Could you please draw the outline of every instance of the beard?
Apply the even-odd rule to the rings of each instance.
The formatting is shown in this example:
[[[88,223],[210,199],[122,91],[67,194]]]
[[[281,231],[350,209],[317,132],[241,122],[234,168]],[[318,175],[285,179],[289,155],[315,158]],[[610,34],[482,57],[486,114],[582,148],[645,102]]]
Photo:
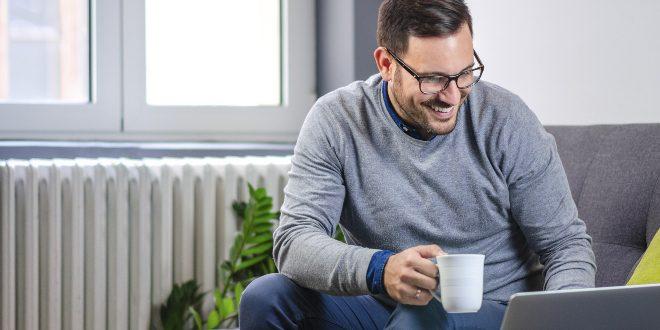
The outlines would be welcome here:
[[[461,98],[459,102],[452,111],[455,111],[451,118],[443,120],[434,117],[431,112],[433,108],[450,108],[452,105],[442,101],[435,96],[424,102],[417,104],[412,97],[406,98],[403,92],[401,80],[401,71],[397,70],[394,75],[393,79],[392,94],[395,103],[397,104],[404,115],[402,119],[415,128],[422,136],[427,138],[436,135],[445,135],[451,133],[456,126],[458,111],[467,98],[468,94],[461,91]]]

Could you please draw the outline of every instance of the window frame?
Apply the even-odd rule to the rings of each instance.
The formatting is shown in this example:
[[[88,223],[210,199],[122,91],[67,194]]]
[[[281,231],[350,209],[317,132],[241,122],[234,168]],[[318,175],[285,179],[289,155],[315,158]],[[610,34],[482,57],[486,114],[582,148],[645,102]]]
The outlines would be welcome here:
[[[300,128],[308,111],[317,99],[316,91],[314,1],[281,0],[282,26],[282,44],[281,61],[282,65],[281,106],[163,106],[146,104],[145,0],[90,0],[91,19],[96,21],[96,27],[89,32],[93,36],[91,45],[92,91],[92,104],[22,104],[0,103],[0,139],[59,139],[80,140],[101,139],[105,140],[184,141],[197,141],[201,140],[230,141],[295,142]]]
[[[120,38],[121,26],[121,4],[117,1],[92,0],[88,2],[90,7],[89,33],[90,37],[90,103],[24,103],[0,102],[0,137],[24,136],[30,136],[34,133],[41,135],[52,133],[97,132],[101,133],[119,132],[121,127],[121,90],[121,60],[120,56],[121,44]]]
[[[167,106],[146,104],[146,67],[145,44],[145,0],[125,1],[123,11],[125,19],[124,40],[124,88],[124,128],[126,132],[159,133],[167,132],[182,133],[212,132],[221,137],[239,138],[246,135],[258,136],[265,139],[282,138],[289,140],[295,139],[306,114],[316,99],[315,86],[313,18],[314,8],[312,1],[295,1],[281,0],[282,28],[282,104],[278,106]]]

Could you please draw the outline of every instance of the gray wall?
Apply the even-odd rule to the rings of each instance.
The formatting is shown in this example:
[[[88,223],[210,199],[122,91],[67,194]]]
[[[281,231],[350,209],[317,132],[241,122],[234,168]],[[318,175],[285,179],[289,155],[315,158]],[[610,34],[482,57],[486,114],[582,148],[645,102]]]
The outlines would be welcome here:
[[[355,0],[355,37],[354,41],[356,53],[355,54],[355,73],[356,79],[365,79],[369,76],[377,73],[377,68],[373,56],[373,52],[377,46],[376,35],[376,30],[378,9],[382,1],[380,0]]]
[[[344,86],[355,80],[363,80],[377,72],[376,66],[372,55],[376,45],[376,29],[377,13],[381,0],[317,0],[316,4],[317,18],[317,89],[319,97],[339,87]]]

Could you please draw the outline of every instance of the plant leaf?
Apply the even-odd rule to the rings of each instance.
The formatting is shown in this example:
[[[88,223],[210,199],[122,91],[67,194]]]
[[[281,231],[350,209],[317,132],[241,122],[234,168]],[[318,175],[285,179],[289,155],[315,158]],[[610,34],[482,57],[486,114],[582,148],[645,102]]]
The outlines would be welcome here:
[[[231,270],[231,262],[229,261],[224,261],[220,266],[221,270],[226,270],[224,271],[230,272]]]
[[[236,283],[236,285],[234,289],[234,297],[236,302],[236,306],[240,308],[240,303],[244,289],[243,285],[239,282],[240,283]]]
[[[244,229],[246,224],[249,227],[252,223],[254,217],[253,216],[253,209],[250,204],[246,209],[245,212],[244,223],[243,221]]]
[[[259,268],[261,272],[262,273],[266,274],[269,273],[267,263],[263,262],[261,263],[259,263]]]
[[[277,271],[276,266],[272,258],[270,259],[269,260],[268,265],[269,273],[276,273]]]
[[[257,245],[265,242],[272,241],[273,238],[271,234],[260,234],[260,235],[248,237],[247,242],[248,244]]]
[[[272,198],[270,197],[268,197],[261,200],[257,201],[255,209],[257,210],[255,211],[269,211],[271,210],[273,205],[272,202]]]
[[[273,206],[272,204],[264,204],[257,208],[256,207],[255,213],[260,214],[261,214],[265,212],[269,212],[272,210]]]
[[[191,306],[190,308],[189,306],[189,311],[193,316],[196,325],[198,330],[202,330],[202,321],[201,317],[197,311]]]
[[[234,312],[226,316],[221,324],[223,327],[232,328],[236,327],[238,324],[238,312]]]
[[[165,304],[161,306],[160,313],[161,323],[165,329],[181,329],[192,315],[189,310],[199,304],[203,295],[199,293],[199,286],[195,280],[190,280],[180,285],[174,284]]]
[[[256,257],[242,262],[236,266],[235,271],[237,272],[258,263],[263,260],[271,256],[267,255],[261,255]]]
[[[220,323],[221,319],[221,318],[217,311],[213,310],[209,315],[208,317],[206,327],[207,325],[207,329],[214,329],[218,327]]]
[[[271,250],[273,246],[272,242],[267,242],[262,244],[255,247],[244,250],[241,254],[241,256],[246,256],[263,254],[264,252],[269,251]]]
[[[273,217],[274,213],[264,213],[261,215],[255,216],[252,222],[252,223],[256,225],[259,224],[266,223],[270,224],[271,222],[269,221],[276,218]]]
[[[214,300],[216,307],[216,309],[220,309],[220,304],[222,300],[222,294],[219,288],[214,291]]]
[[[247,202],[233,202],[232,207],[237,216],[241,219],[239,231],[236,235],[230,250],[230,260],[221,263],[218,270],[218,277],[222,279],[220,287],[214,293],[216,307],[214,316],[209,316],[207,327],[219,326],[237,325],[240,304],[245,287],[254,279],[265,274],[277,271],[271,256],[273,244],[273,229],[275,220],[279,219],[280,211],[272,212],[273,206],[273,198],[269,196],[266,188],[256,188],[248,182],[249,198]],[[217,316],[218,324],[213,320]]]
[[[237,259],[240,254],[240,250],[242,245],[243,245],[243,237],[244,239],[243,233],[237,233],[234,243],[230,250],[230,257],[232,261]]]
[[[342,230],[340,226],[339,228],[339,225],[336,226],[335,237],[333,237],[337,240],[345,243],[345,238]]]
[[[267,223],[265,224],[258,224],[254,226],[254,232],[259,235],[266,234],[271,234],[272,236],[272,223]]]
[[[267,196],[267,192],[265,188],[261,187],[257,189],[252,191],[250,195],[256,199],[257,200],[259,200]]]
[[[229,297],[225,297],[227,298],[223,298],[222,304],[223,306],[223,310],[227,311],[225,315],[227,316],[232,313],[236,310],[234,305],[234,301]]]
[[[243,211],[247,205],[247,203],[242,201],[236,201],[232,203],[232,208],[237,214],[237,215],[241,216],[243,215]]]

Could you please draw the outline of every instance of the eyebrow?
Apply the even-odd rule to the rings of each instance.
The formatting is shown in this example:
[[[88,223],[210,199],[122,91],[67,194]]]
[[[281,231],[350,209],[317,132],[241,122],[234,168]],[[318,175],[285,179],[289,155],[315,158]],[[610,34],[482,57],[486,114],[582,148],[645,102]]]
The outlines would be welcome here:
[[[441,72],[435,71],[433,72],[420,72],[416,73],[421,77],[432,76],[442,75],[443,76],[450,76],[452,75]],[[467,66],[457,73],[458,74],[463,72],[475,66],[475,62],[471,62],[473,63]]]

